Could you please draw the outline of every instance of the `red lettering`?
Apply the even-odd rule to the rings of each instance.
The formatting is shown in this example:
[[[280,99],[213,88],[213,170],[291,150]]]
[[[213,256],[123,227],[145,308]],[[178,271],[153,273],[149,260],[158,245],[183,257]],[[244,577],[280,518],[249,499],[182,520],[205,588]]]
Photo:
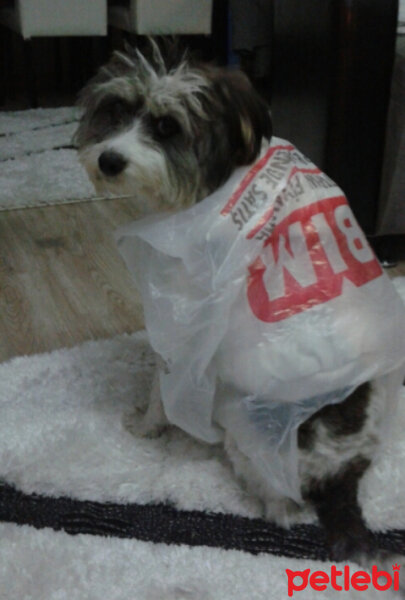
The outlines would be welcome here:
[[[286,569],[286,573],[288,578],[288,596],[293,596],[294,591],[301,591],[306,588],[308,584],[308,579],[310,570],[309,568],[303,571],[293,571],[289,569]],[[302,580],[302,583],[298,585],[294,584],[294,579],[299,576]]]
[[[373,565],[372,570],[372,583],[375,589],[379,590],[384,591],[390,588],[392,584],[392,577],[388,572],[384,571],[378,571],[377,566]],[[378,581],[382,576],[387,581],[383,584],[378,583]]]
[[[336,579],[337,576],[342,576],[343,572],[337,570],[335,565],[331,565],[331,584],[332,588],[338,591],[340,591],[343,589],[342,586],[337,584]]]
[[[331,565],[330,576],[324,571],[316,571],[310,574],[310,568],[303,571],[293,571],[286,568],[286,572],[288,579],[288,596],[292,597],[295,591],[303,591],[309,585],[315,591],[323,591],[327,589],[329,582],[333,590],[340,591],[353,589],[357,591],[364,591],[368,590],[371,582],[375,590],[384,591],[389,589],[394,581],[393,589],[398,591],[399,587],[399,575],[400,565],[395,564],[393,567],[393,577],[386,571],[379,571],[377,566],[373,566],[371,575],[365,571],[356,571],[351,575],[349,565],[345,565],[342,572],[337,569],[335,565]],[[343,577],[342,585],[337,583],[337,577]],[[296,577],[300,578],[299,583],[295,582]],[[383,583],[378,582],[381,578],[385,579]]]
[[[344,195],[319,201],[294,211],[275,227],[270,237],[265,243],[262,254],[249,266],[247,291],[250,307],[257,318],[265,322],[277,322],[341,295],[343,283],[346,278],[358,288],[383,274],[382,270],[364,235],[351,212]]]
[[[396,591],[400,590],[399,589],[399,571],[401,567],[400,565],[396,564],[394,565],[393,566],[393,570],[394,588],[392,588]]]
[[[320,571],[316,571],[311,575],[310,580],[310,587],[316,591],[324,591],[327,587],[328,582],[329,584],[329,579],[328,575],[324,572]]]
[[[271,147],[261,159],[250,169],[241,182],[236,190],[221,211],[221,214],[225,216],[230,213],[230,212],[248,186],[258,174],[266,165],[271,158],[280,150],[285,150],[289,151],[294,150],[294,146],[289,144],[287,145],[282,145]]]
[[[363,591],[368,589],[368,584],[369,584],[371,580],[370,576],[367,572],[363,571],[357,571],[352,575],[351,580],[351,584],[354,589],[359,591]]]

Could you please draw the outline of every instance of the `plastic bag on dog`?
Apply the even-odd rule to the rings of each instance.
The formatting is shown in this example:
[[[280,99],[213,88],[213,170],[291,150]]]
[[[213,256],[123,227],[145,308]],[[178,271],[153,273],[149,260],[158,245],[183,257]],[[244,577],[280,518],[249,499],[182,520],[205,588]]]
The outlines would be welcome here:
[[[338,186],[288,142],[275,138],[263,148],[259,159],[253,166],[238,168],[220,189],[193,207],[177,213],[150,217],[121,228],[116,235],[120,251],[141,292],[150,342],[167,366],[160,374],[162,400],[168,420],[195,437],[210,443],[220,442],[226,433],[267,479],[275,492],[300,501],[296,428],[312,414],[325,405],[343,401],[356,387],[367,381],[392,374],[398,379],[404,371],[405,343],[405,313],[402,301],[383,271]]]

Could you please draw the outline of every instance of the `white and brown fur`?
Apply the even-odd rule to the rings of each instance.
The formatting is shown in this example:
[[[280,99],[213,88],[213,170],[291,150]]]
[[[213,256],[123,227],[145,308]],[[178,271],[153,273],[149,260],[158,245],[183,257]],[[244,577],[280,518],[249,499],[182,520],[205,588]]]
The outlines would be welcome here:
[[[75,137],[79,150],[79,156],[98,192],[133,196],[142,212],[179,210],[201,200],[221,185],[238,165],[249,165],[258,157],[263,138],[269,140],[273,131],[268,107],[241,72],[190,63],[185,58],[176,63],[162,54],[153,42],[148,60],[138,51],[116,52],[111,60],[85,88],[80,101],[85,110]],[[302,495],[307,504],[315,510],[326,532],[332,560],[360,559],[364,554],[381,561],[384,557],[378,554],[364,521],[357,499],[359,482],[372,460],[380,441],[381,425],[385,411],[385,387],[371,382],[361,386],[342,403],[325,407],[301,425],[298,431],[299,467]],[[266,517],[288,526],[291,514],[299,508],[285,498],[277,498],[264,480],[238,448],[236,442],[226,433],[225,448],[237,474],[252,492],[262,498],[266,506]],[[157,434],[167,423],[156,381],[149,406],[137,430],[145,435]]]

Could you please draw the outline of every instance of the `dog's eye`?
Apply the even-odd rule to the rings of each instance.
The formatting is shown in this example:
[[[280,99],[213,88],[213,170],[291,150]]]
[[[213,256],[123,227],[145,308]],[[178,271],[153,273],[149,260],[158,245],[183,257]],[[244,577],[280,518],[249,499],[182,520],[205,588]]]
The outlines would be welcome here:
[[[178,122],[173,117],[169,116],[163,116],[153,121],[153,128],[155,133],[159,138],[166,139],[171,137],[178,133],[180,129]]]

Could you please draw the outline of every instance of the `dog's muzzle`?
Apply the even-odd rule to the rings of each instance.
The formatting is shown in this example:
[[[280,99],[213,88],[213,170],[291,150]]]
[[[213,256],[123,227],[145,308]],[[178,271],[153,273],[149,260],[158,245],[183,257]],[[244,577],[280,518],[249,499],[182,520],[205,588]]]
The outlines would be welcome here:
[[[100,170],[104,175],[111,176],[116,176],[120,174],[125,168],[128,162],[121,154],[112,150],[106,150],[99,156],[98,163]]]

